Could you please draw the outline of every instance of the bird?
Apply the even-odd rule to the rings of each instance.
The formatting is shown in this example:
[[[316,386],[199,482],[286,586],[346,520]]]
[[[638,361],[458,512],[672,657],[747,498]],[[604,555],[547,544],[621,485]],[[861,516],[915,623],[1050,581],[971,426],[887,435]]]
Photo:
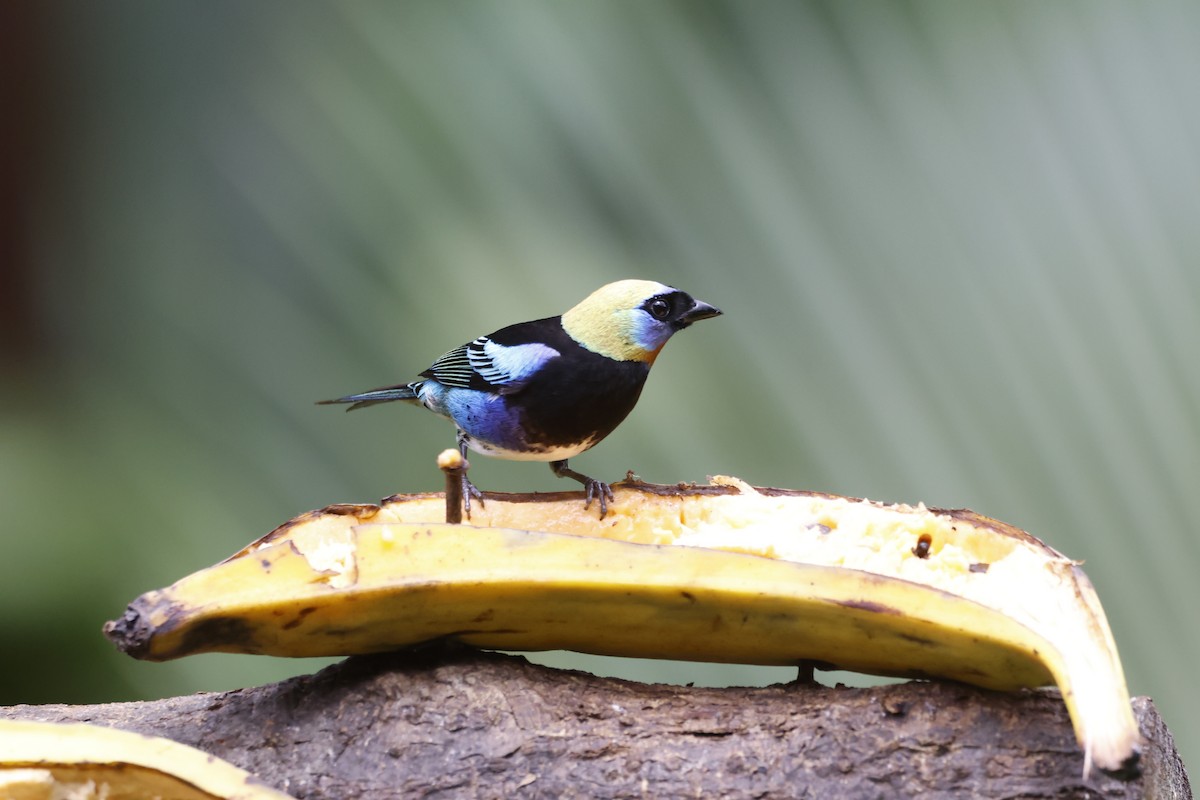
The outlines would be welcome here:
[[[396,400],[419,405],[455,423],[458,449],[465,462],[467,449],[492,457],[523,461],[548,461],[555,476],[574,479],[584,486],[586,510],[596,498],[602,521],[614,496],[610,485],[569,468],[568,460],[590,449],[611,433],[635,407],[651,368],[666,342],[677,332],[698,321],[722,315],[719,309],[680,290],[654,281],[628,279],[605,284],[562,315],[517,323],[477,338],[437,358],[416,380],[319,402],[323,404],[348,404],[348,411]],[[464,508],[469,519],[471,496],[484,503],[482,492],[467,479],[465,469],[462,478]]]

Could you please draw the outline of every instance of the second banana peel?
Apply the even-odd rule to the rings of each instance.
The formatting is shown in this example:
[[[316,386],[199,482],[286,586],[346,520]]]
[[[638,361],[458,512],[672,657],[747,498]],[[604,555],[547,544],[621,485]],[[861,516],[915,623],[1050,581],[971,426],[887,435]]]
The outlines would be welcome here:
[[[0,720],[0,798],[7,800],[221,800],[296,800],[263,784],[248,773],[212,755],[168,739],[85,723],[58,723]]]
[[[565,649],[597,654],[771,665],[814,662],[880,675],[948,678],[1001,691],[1058,684],[1084,754],[1084,774],[1092,764],[1116,776],[1135,774],[1141,745],[1115,643],[1094,589],[1079,565],[1021,530],[968,511],[884,504],[817,493],[754,488],[734,478],[714,478],[711,486],[661,486],[629,481],[612,486],[617,495],[603,522],[584,510],[579,493],[487,496],[468,524],[446,524],[441,494],[397,495],[378,504],[333,506],[292,519],[233,557],[136,599],[105,631],[119,649],[141,660],[166,660],[204,651],[296,656],[346,655],[385,651],[446,638],[481,647],[509,650]]]

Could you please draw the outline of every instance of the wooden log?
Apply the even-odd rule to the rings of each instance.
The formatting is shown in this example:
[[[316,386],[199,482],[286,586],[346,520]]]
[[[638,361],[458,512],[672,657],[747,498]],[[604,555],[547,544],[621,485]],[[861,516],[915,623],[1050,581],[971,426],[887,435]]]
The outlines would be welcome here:
[[[0,718],[89,722],[163,736],[202,749],[242,767],[279,789],[305,799],[428,797],[483,798],[883,798],[918,797],[1191,798],[1188,779],[1169,732],[1149,698],[1135,698],[1134,707],[1144,740],[1141,777],[1124,781],[1096,772],[1083,778],[1083,757],[1057,690],[998,693],[945,682],[910,682],[874,688],[831,687],[805,681],[760,688],[702,688],[642,684],[533,665],[522,658],[437,645],[418,651],[349,658],[316,674],[249,689],[140,702],[79,706],[17,706],[0,709]]]

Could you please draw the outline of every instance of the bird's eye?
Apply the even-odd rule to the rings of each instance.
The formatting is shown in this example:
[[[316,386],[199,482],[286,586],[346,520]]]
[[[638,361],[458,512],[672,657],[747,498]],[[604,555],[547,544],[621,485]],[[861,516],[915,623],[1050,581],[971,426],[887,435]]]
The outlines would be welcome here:
[[[661,298],[655,298],[649,304],[648,309],[653,317],[659,320],[664,320],[669,316],[670,310],[670,304],[665,300]]]

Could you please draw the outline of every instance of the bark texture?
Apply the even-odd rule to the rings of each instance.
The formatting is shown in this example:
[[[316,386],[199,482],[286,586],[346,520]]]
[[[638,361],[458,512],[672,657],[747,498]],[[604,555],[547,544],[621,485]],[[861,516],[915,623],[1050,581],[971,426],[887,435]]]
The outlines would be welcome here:
[[[1170,734],[1149,699],[1134,699],[1135,712],[1145,740],[1141,778],[1123,782],[1096,772],[1082,779],[1083,758],[1057,691],[998,693],[942,682],[913,682],[863,690],[798,682],[762,688],[712,689],[640,684],[532,665],[518,657],[436,646],[422,651],[350,658],[316,674],[256,688],[143,702],[82,706],[19,706],[0,709],[0,717],[56,721],[85,721],[168,737],[222,757],[299,798],[724,798],[1191,798],[1188,781]]]

